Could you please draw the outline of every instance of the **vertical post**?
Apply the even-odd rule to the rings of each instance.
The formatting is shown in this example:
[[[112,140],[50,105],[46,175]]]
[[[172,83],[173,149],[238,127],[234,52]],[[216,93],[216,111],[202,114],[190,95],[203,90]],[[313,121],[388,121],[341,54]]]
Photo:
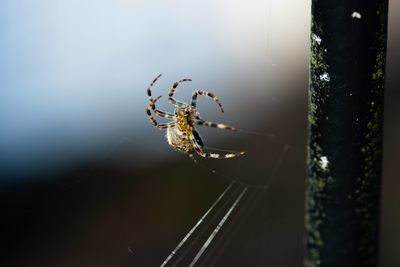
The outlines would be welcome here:
[[[312,0],[311,54],[310,60],[309,115],[308,155],[308,174],[306,198],[306,249],[304,266],[308,267],[376,266],[377,264],[382,154],[383,103],[387,30],[387,0],[354,1],[342,0],[335,1],[327,0]]]

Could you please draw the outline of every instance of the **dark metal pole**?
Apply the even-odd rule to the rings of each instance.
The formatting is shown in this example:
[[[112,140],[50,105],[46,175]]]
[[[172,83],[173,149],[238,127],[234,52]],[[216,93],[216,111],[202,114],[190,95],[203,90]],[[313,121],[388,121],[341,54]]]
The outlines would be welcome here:
[[[376,266],[377,265],[382,155],[383,100],[387,33],[387,0],[354,1],[344,0],[312,0],[312,17],[310,69],[309,109],[308,172],[306,199],[306,245],[305,266],[312,267]]]

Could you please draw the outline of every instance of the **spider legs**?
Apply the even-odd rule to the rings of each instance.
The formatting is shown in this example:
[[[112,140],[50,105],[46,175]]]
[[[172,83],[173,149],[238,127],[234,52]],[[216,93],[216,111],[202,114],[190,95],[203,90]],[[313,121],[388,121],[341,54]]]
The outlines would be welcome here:
[[[157,128],[162,129],[170,128],[175,126],[175,122],[163,123],[158,123],[154,118],[151,113],[152,108],[152,104],[154,107],[154,103],[152,102],[147,106],[146,111],[147,115],[149,119],[153,125],[153,126]],[[154,100],[156,101],[161,97],[158,97]]]
[[[193,135],[190,135],[190,141],[193,145],[193,147],[196,153],[202,157],[207,158],[221,159],[225,159],[237,157],[242,155],[246,152],[238,152],[222,154],[216,153],[205,152],[203,149],[204,148],[203,143],[200,137],[200,136],[194,128],[193,129]],[[193,159],[194,159],[193,153],[188,155]]]
[[[171,119],[175,116],[174,115],[160,110],[157,110],[155,106],[156,101],[160,98],[162,97],[160,96],[159,96],[155,99],[153,99],[152,95],[151,90],[153,86],[156,82],[161,76],[161,74],[159,74],[151,83],[147,89],[147,92],[148,98],[150,102],[150,106],[154,113],[161,117]]]
[[[231,158],[238,157],[244,154],[245,154],[245,152],[241,152],[229,153],[223,154],[206,152],[201,148],[197,146],[193,146],[196,148],[194,148],[197,154],[204,158],[222,159],[226,159]]]
[[[147,92],[148,98],[150,102],[154,102],[153,98],[152,97],[151,90],[153,86],[156,82],[161,76],[161,74],[160,74],[152,81],[147,89]]]
[[[222,113],[224,112],[223,107],[221,103],[216,95],[210,92],[202,90],[196,90],[192,95],[191,106],[195,108],[196,108],[197,102],[197,98],[199,95],[202,96],[207,96],[211,98],[218,104],[220,108]]]
[[[199,121],[195,121],[195,124],[202,126],[206,126],[214,128],[225,129],[236,132],[240,130],[225,124],[220,123],[216,123],[202,120],[197,120]]]
[[[174,117],[174,115],[170,113],[166,112],[156,109],[155,104],[162,96],[161,95],[159,96],[152,101],[149,103],[151,104],[149,104],[154,113],[161,117],[171,119],[175,118]]]
[[[168,100],[174,105],[180,107],[184,107],[188,105],[181,102],[174,99],[173,96],[175,92],[177,87],[179,84],[180,83],[188,81],[193,81],[190,79],[183,79],[176,81],[172,86],[169,93],[168,94]]]

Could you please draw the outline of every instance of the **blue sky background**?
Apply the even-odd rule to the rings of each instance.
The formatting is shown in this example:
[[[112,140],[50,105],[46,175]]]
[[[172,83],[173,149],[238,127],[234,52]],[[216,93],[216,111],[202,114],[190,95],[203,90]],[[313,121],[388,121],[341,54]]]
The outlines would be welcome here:
[[[206,88],[218,94],[226,107],[227,115],[213,118],[233,122],[261,103],[260,98],[268,95],[274,99],[287,88],[278,88],[279,79],[286,79],[302,71],[301,64],[306,63],[309,20],[307,3],[268,1],[139,1],[101,1],[6,0],[0,2],[0,154],[2,167],[14,171],[51,167],[93,157],[123,136],[135,138],[159,133],[150,127],[144,112],[147,102],[145,91],[148,84],[159,72],[165,74],[155,89],[155,94],[165,94],[173,81],[186,77],[192,77],[194,82],[179,91],[179,98],[187,100],[194,89]],[[210,116],[219,111],[204,100],[204,109]],[[156,142],[164,142],[164,138],[154,135]],[[281,103],[266,103],[272,107]],[[270,88],[264,88],[265,80]]]

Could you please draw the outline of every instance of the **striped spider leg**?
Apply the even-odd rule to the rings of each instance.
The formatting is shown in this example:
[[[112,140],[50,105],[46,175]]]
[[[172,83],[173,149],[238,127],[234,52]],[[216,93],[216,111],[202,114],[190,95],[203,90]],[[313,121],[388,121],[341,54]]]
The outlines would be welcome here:
[[[220,108],[222,113],[224,112],[223,107],[218,98],[216,95],[210,92],[203,90],[196,90],[192,95],[191,106],[195,109],[196,109],[197,99],[198,96],[206,96],[211,98],[218,104]],[[192,79],[185,78],[177,81],[173,84],[168,95],[168,100],[174,105],[178,107],[185,107],[188,105],[173,98],[173,96],[177,88],[180,83],[188,81],[192,81]]]
[[[170,89],[170,92],[168,94],[168,101],[172,103],[175,107],[187,107],[187,104],[186,104],[175,99],[173,97],[174,94],[178,85],[183,82],[189,81],[193,81],[190,79],[184,78],[186,79],[182,79],[175,82],[174,83]]]
[[[193,127],[192,135],[190,135],[190,140],[193,145],[195,152],[202,157],[206,158],[221,159],[225,159],[232,158],[240,156],[244,154],[244,152],[225,153],[225,154],[206,152],[204,150],[204,145],[202,140],[198,132]],[[189,155],[193,160],[193,155]]]
[[[161,98],[161,95],[156,98],[158,99],[154,100],[152,96],[151,90],[156,81],[161,77],[161,74],[159,74],[152,82],[148,88],[147,89],[147,93],[150,104],[149,104],[154,113],[161,117],[170,119],[174,119],[174,115],[170,113],[166,112],[156,109],[155,104],[156,101],[160,98]],[[147,113],[149,116],[148,112]]]
[[[161,129],[164,129],[176,126],[174,121],[166,123],[158,123],[155,119],[151,113],[151,110],[153,110],[157,115],[161,117],[173,119],[174,117],[174,115],[161,111],[160,111],[155,108],[155,103],[162,97],[160,96],[159,96],[155,99],[150,98],[153,100],[147,105],[146,112],[149,119],[152,123],[154,127]]]
[[[153,86],[156,82],[161,76],[161,74],[160,74],[152,81],[147,89],[147,92],[148,98],[150,102],[154,102],[154,98],[153,100],[151,91]]]
[[[222,123],[218,123],[206,121],[201,119],[199,119],[194,122],[197,125],[210,127],[214,128],[230,130],[231,131],[236,132],[241,131],[238,129],[233,127]]]
[[[196,153],[205,158],[210,158],[221,159],[232,158],[240,156],[244,154],[246,152],[237,152],[224,154],[212,153],[204,152],[203,147],[204,149],[204,146],[200,136],[195,129],[194,129],[193,133],[197,133],[193,135],[192,142],[193,142]],[[239,130],[231,126],[222,123],[218,123],[201,120],[198,120],[194,122],[195,125],[206,126],[214,128],[223,129],[229,130],[235,132],[239,131]]]
[[[196,109],[197,105],[197,98],[200,94],[200,96],[205,96],[209,97],[215,101],[219,106],[222,113],[224,113],[224,110],[222,104],[219,100],[217,96],[213,93],[207,91],[201,90],[195,90],[197,91],[193,92],[191,102],[191,106]]]

